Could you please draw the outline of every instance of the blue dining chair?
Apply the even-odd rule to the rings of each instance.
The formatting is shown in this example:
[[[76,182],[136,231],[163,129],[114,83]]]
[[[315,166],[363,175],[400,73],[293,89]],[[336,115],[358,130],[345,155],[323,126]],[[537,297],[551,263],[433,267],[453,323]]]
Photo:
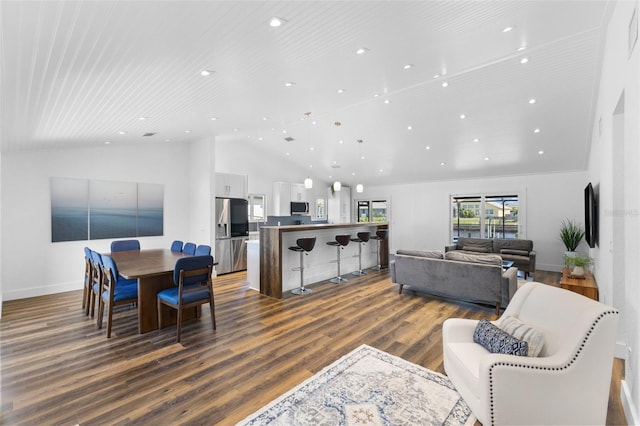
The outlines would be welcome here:
[[[107,338],[111,337],[113,310],[114,306],[136,303],[138,300],[138,287],[136,279],[125,279],[119,276],[115,261],[109,255],[102,255],[103,271],[103,277],[99,302],[98,315],[98,329],[102,328],[105,304],[107,307]]]
[[[211,275],[213,267],[213,257],[209,255],[207,256],[197,256],[181,258],[176,263],[174,270],[173,278],[175,286],[161,291],[157,295],[158,324],[160,330],[162,327],[162,304],[177,310],[177,342],[180,342],[181,334],[182,311],[186,308],[195,307],[209,302],[213,330],[216,330],[214,298]]]
[[[193,255],[195,255],[196,247],[196,246],[194,243],[188,242],[186,244],[185,242],[183,249],[183,253]]]
[[[113,241],[111,244],[111,252],[129,251],[140,250],[140,244],[138,240],[121,240],[117,241]]]
[[[182,252],[183,246],[183,242],[179,240],[176,240],[172,242],[171,247],[171,251],[176,252]]]
[[[211,253],[211,247],[208,245],[198,245],[195,251],[195,255],[198,256],[203,256],[210,255]]]
[[[101,288],[103,277],[103,266],[101,254],[95,251],[90,250],[92,269],[92,274],[90,286],[89,302],[85,309],[85,315],[90,315],[93,319],[95,312],[96,302],[99,298],[101,293]]]
[[[83,291],[82,308],[86,316],[90,312],[88,307],[90,302],[90,297],[92,289],[92,281],[93,273],[92,264],[91,251],[88,247],[84,247],[85,265],[84,281],[83,286]]]

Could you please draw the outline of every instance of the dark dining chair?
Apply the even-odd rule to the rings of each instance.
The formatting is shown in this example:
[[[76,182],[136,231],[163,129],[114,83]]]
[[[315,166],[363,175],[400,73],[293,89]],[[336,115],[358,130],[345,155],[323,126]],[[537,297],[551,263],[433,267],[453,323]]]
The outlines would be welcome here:
[[[179,240],[176,240],[172,242],[171,247],[171,251],[176,252],[182,252],[183,246],[183,242]]]
[[[203,256],[210,255],[211,253],[211,247],[208,245],[198,245],[195,251],[195,255],[198,256]]]
[[[98,329],[102,328],[103,317],[105,305],[107,306],[107,338],[111,337],[113,310],[114,306],[129,304],[135,304],[138,300],[138,287],[136,279],[124,279],[119,276],[115,261],[108,255],[102,255],[103,271],[103,277],[99,302],[98,315]]]
[[[129,251],[140,250],[140,244],[138,240],[120,240],[111,242],[111,252]]]
[[[195,255],[196,250],[196,246],[194,243],[188,242],[186,244],[185,242],[183,249],[183,253],[193,255]]]
[[[177,310],[177,342],[180,342],[181,336],[181,326],[183,309],[202,305],[209,302],[211,315],[212,327],[216,330],[214,298],[211,275],[213,267],[213,257],[209,255],[207,256],[197,256],[181,258],[176,263],[174,270],[173,278],[175,286],[161,291],[157,295],[158,325],[160,330],[162,327],[162,304]]]

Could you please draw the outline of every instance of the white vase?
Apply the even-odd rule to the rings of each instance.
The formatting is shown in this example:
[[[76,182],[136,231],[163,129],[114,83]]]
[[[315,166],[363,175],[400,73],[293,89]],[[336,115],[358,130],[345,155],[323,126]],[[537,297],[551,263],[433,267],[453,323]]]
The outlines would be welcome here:
[[[574,257],[578,255],[578,252],[574,251],[565,251],[564,255],[565,255],[566,258],[570,257]],[[569,267],[570,265],[570,263],[569,262],[565,260],[565,267]]]
[[[572,271],[572,275],[577,276],[584,276],[584,268],[581,266],[574,266],[573,270]]]

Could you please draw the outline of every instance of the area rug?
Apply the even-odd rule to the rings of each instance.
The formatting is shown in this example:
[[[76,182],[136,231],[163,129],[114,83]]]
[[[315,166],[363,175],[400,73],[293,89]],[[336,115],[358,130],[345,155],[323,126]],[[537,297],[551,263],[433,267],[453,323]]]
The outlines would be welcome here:
[[[430,370],[366,345],[362,345],[237,424],[242,425],[405,425],[473,425],[476,419],[446,376]]]

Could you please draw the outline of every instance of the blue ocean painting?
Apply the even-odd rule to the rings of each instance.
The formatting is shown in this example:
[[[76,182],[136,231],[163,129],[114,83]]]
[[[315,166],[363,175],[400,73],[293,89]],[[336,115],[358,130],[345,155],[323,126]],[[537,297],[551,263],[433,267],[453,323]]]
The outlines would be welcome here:
[[[163,235],[163,216],[164,194],[164,186],[160,184],[138,183],[137,191],[138,199],[138,236],[159,236]]]
[[[132,237],[136,236],[137,230],[137,209],[115,208],[92,208],[90,212],[90,239],[102,239],[117,238]]]
[[[62,207],[52,207],[51,220],[52,242],[88,240],[88,213],[87,208],[82,208]]]

